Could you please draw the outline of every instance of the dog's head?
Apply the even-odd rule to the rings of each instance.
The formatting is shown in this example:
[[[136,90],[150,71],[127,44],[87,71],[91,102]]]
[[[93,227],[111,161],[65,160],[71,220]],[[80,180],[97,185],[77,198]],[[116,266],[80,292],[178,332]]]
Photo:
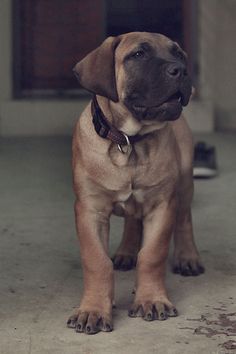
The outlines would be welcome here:
[[[186,61],[186,55],[179,45],[168,38],[160,34],[141,32],[134,32],[115,37],[110,37],[105,40],[102,45],[86,56],[83,60],[76,64],[74,71],[81,85],[89,91],[125,105],[135,118],[140,121],[151,120],[157,120],[161,121],[178,119],[182,111],[182,107],[188,104],[191,94],[191,81],[187,72]]]

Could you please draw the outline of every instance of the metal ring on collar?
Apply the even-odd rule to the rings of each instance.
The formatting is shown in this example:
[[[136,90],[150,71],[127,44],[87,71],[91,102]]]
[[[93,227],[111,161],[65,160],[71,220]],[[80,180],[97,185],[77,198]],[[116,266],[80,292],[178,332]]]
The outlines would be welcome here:
[[[119,144],[116,146],[118,146],[118,150],[122,153],[124,154],[128,153],[131,149],[132,147],[128,137],[125,133],[122,132],[122,133],[124,136],[126,140],[127,144],[127,145],[124,146]],[[126,147],[126,149],[123,148]]]

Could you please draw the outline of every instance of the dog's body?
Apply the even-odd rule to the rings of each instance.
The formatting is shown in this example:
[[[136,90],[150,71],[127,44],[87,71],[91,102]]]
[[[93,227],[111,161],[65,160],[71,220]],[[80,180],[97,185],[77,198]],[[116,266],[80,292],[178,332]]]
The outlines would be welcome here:
[[[187,104],[191,93],[191,84],[186,71],[184,54],[177,45],[163,35],[144,33],[132,33],[113,38],[109,38],[95,51],[78,64],[75,69],[82,85],[97,95],[98,105],[111,126],[123,133],[127,138],[139,135],[139,140],[133,144],[122,148],[111,140],[101,138],[95,130],[91,115],[91,104],[86,108],[76,126],[73,142],[73,160],[74,186],[77,199],[75,205],[77,231],[79,236],[84,276],[84,293],[78,312],[68,320],[68,325],[80,332],[95,333],[101,330],[108,331],[112,329],[111,311],[114,298],[113,289],[113,265],[108,254],[109,218],[112,213],[126,217],[123,239],[113,259],[114,268],[125,270],[132,268],[137,263],[136,293],[134,302],[129,313],[131,317],[141,315],[145,320],[161,319],[178,314],[168,298],[164,283],[165,266],[172,232],[175,238],[174,271],[186,275],[198,275],[203,271],[193,239],[190,203],[193,191],[192,170],[192,158],[193,150],[191,133],[181,112],[182,106]]]

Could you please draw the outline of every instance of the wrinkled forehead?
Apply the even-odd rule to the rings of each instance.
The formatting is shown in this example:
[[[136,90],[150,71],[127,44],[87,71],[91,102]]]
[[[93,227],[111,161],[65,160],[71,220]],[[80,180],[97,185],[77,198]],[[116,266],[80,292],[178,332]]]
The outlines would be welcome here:
[[[142,48],[142,46],[149,46],[155,50],[159,55],[164,55],[170,52],[171,48],[177,44],[164,35],[155,33],[139,32],[135,32],[124,35],[120,35],[121,41],[117,49],[117,55],[119,56],[123,56],[127,54],[127,53],[137,49],[137,50]]]

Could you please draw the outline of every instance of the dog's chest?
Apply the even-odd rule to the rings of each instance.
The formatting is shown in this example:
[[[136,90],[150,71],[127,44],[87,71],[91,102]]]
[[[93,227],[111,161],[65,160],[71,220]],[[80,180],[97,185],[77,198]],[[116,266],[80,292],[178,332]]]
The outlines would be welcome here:
[[[144,200],[144,196],[145,194],[143,190],[141,189],[131,189],[127,191],[124,191],[118,192],[117,198],[119,203],[126,203],[131,197],[138,203],[142,203]]]
[[[171,166],[170,164],[166,165],[164,163],[161,165],[151,164],[148,166],[142,166],[136,167],[135,171],[132,176],[130,182],[126,186],[126,187],[119,190],[115,193],[114,206],[114,213],[121,215],[128,214],[140,218],[151,210],[154,206],[159,204],[164,200],[168,200],[177,186],[178,176],[178,171],[177,164],[172,161]]]
[[[133,215],[136,217],[141,217],[143,212],[143,204],[145,196],[144,190],[140,189],[134,189],[130,188],[130,190],[122,191],[118,192],[116,198],[116,200],[114,204],[114,208],[113,212],[117,215],[122,216],[125,214]]]

